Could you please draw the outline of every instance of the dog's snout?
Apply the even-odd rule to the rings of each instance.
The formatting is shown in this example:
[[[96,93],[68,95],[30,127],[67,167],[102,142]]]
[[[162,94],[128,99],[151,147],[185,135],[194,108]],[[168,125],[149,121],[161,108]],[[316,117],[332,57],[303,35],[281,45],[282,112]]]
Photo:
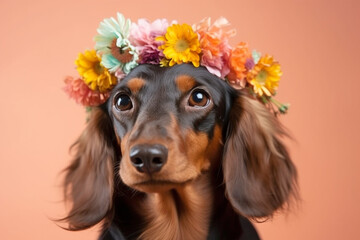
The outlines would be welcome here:
[[[143,172],[152,173],[160,171],[163,166],[166,162],[167,161],[168,151],[166,147],[160,144],[148,145],[150,144],[143,144],[139,145],[136,145],[130,149],[130,158],[132,165],[138,170],[136,171]]]

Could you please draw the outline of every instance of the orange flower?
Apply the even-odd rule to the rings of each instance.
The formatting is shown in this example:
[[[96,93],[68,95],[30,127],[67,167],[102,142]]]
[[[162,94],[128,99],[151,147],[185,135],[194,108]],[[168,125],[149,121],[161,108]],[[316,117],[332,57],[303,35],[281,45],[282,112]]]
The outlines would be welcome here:
[[[235,35],[235,30],[224,31],[224,27],[228,26],[229,22],[224,18],[218,18],[212,25],[210,18],[205,18],[199,23],[193,26],[193,27],[200,36],[200,47],[202,50],[201,65],[205,66],[208,70],[210,72],[220,77],[224,78],[230,71],[228,63],[230,55],[231,48],[228,42],[229,38]]]
[[[104,92],[100,92],[96,90],[95,91],[90,89],[88,85],[85,83],[83,79],[79,78],[74,78],[69,76],[64,79],[65,84],[64,91],[73,99],[78,103],[83,105],[84,106],[97,106],[103,103],[108,99],[110,95],[110,91]]]
[[[245,80],[247,70],[245,64],[247,60],[247,59],[251,58],[251,52],[249,51],[247,43],[241,42],[232,50],[230,58],[230,73],[228,77],[230,83],[237,85],[241,88],[244,88],[246,84],[246,78]]]
[[[223,28],[229,25],[229,24],[228,20],[222,17],[218,18],[211,26],[211,20],[209,17],[204,19],[197,24],[193,25],[193,29],[200,35],[200,38],[204,37],[204,35],[209,35],[213,37],[214,38],[218,38],[222,39],[225,38],[229,38],[235,35],[236,33],[235,29],[231,29],[225,32],[224,33]]]

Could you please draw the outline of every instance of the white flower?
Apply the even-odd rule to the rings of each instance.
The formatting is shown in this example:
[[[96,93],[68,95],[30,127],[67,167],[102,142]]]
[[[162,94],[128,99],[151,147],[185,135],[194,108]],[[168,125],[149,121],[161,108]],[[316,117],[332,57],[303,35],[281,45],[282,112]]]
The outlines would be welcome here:
[[[102,63],[109,71],[114,73],[120,69],[126,74],[130,72],[133,68],[137,66],[138,54],[134,46],[132,46],[129,40],[131,22],[130,19],[125,19],[123,15],[117,12],[117,20],[113,18],[109,18],[105,19],[101,22],[97,31],[99,35],[95,36],[95,49],[102,57]]]

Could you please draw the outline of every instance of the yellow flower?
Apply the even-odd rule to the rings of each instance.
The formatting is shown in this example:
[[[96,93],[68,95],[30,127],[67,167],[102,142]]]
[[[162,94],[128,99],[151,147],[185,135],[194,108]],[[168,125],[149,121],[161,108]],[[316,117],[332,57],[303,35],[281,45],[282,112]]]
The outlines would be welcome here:
[[[160,60],[160,66],[163,67],[168,67],[169,65],[170,60],[166,58],[164,58]]]
[[[258,63],[255,65],[253,69],[248,72],[247,76],[247,80],[253,87],[254,92],[260,96],[263,96],[264,92],[266,96],[271,96],[275,94],[278,87],[279,81],[282,74],[279,63],[275,61],[272,56],[266,55],[261,57]]]
[[[190,25],[186,24],[174,24],[167,28],[167,33],[163,36],[157,37],[156,40],[165,42],[158,49],[162,50],[166,58],[170,60],[169,66],[173,66],[174,64],[178,64],[191,62],[196,67],[198,67],[200,59],[199,55],[201,51],[198,36],[193,30]]]
[[[111,88],[117,83],[117,79],[114,75],[110,74],[108,70],[101,65],[101,58],[97,56],[96,51],[94,50],[88,50],[83,53],[79,54],[75,62],[78,71],[80,75],[84,80],[84,82],[88,85],[91,90],[97,90],[101,92],[105,92]]]

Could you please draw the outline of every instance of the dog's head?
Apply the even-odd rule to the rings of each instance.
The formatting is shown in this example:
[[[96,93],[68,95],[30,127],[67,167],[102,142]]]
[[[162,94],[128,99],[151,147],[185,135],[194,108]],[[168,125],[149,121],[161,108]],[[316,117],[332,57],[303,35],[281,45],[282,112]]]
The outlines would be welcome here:
[[[115,187],[114,174],[119,176],[123,183],[133,189],[145,192],[154,192],[167,190],[182,184],[190,183],[206,172],[215,168],[222,169],[226,188],[225,194],[236,211],[248,217],[262,217],[271,215],[274,211],[282,207],[294,191],[296,180],[296,171],[287,151],[280,139],[285,133],[276,119],[261,103],[234,89],[225,82],[201,67],[197,68],[187,64],[166,68],[150,65],[141,65],[136,68],[112,90],[112,94],[106,104],[99,108],[94,109],[86,129],[75,145],[77,149],[75,159],[68,169],[65,181],[66,190],[70,190],[73,204],[68,220],[72,229],[81,229],[93,225],[103,219],[112,207],[112,196]]]
[[[208,72],[205,68],[196,68],[185,64],[167,68],[150,65],[143,65],[138,67],[114,88],[108,103],[108,110],[121,151],[120,176],[123,182],[132,188],[147,192],[164,190],[196,179],[203,171],[207,171],[215,160],[219,160],[222,149],[222,131],[232,98],[232,90],[227,84]]]

